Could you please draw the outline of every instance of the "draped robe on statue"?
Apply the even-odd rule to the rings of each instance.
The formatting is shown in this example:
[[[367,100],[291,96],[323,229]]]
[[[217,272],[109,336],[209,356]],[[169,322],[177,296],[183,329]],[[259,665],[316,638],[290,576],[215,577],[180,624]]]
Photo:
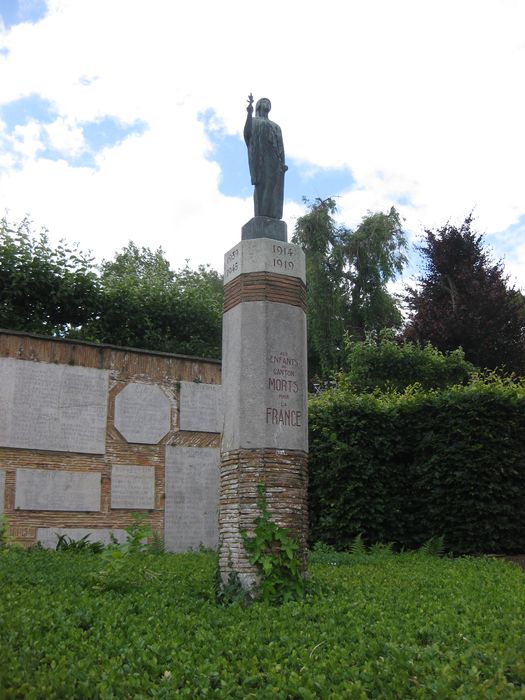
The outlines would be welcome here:
[[[264,216],[280,220],[283,213],[285,158],[282,135],[280,127],[270,119],[255,116],[252,120],[251,130],[247,140],[250,173],[252,183],[255,187],[254,196],[255,216]]]

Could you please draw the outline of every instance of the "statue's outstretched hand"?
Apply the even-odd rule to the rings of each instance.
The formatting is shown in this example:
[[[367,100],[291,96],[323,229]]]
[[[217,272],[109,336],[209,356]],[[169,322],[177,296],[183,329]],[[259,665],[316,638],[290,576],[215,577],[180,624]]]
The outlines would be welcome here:
[[[254,113],[253,112],[253,103],[254,99],[252,93],[250,93],[248,97],[248,101],[247,112],[250,114]]]

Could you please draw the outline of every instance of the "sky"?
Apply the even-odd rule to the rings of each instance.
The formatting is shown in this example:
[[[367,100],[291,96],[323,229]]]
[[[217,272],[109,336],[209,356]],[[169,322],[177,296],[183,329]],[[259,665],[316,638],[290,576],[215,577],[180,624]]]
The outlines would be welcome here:
[[[369,211],[387,211],[394,205],[400,213],[411,245],[419,241],[424,229],[460,223],[470,211],[495,260],[502,258],[512,282],[525,290],[525,0],[267,0],[256,2],[233,0],[0,0],[0,215],[15,223],[28,214],[35,230],[46,227],[53,243],[62,238],[92,252],[97,260],[110,259],[130,241],[154,249],[161,246],[174,269],[206,263],[222,272],[223,254],[240,240],[241,228],[254,214],[243,128],[248,94],[272,100],[271,118],[281,126],[289,169],[286,175],[284,216],[291,236],[297,217],[306,211],[303,199],[336,197],[339,222],[354,228]],[[413,254],[407,275],[416,271],[418,261]]]

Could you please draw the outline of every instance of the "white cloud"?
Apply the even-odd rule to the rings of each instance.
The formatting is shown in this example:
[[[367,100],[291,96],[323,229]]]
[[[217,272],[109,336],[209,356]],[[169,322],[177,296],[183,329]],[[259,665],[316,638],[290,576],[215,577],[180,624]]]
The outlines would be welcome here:
[[[75,156],[80,154],[85,148],[85,143],[82,129],[75,123],[63,117],[58,117],[55,121],[44,127],[51,147],[69,156]]]
[[[29,212],[36,221],[107,258],[131,238],[139,245],[164,246],[173,264],[208,262],[220,267],[222,255],[239,238],[241,225],[251,216],[251,200],[222,196],[218,189],[219,167],[206,159],[211,150],[197,113],[213,107],[229,133],[242,133],[247,92],[272,98],[274,118],[282,127],[288,156],[319,167],[350,166],[357,186],[338,200],[344,220],[352,226],[370,209],[388,208],[402,195],[409,203],[399,207],[413,233],[464,215],[475,207],[478,228],[490,234],[509,228],[524,213],[525,103],[523,94],[525,5],[508,0],[427,0],[326,1],[322,6],[312,0],[267,0],[263,6],[234,0],[176,3],[169,0],[50,0],[48,17],[38,23],[18,25],[2,37],[10,54],[0,61],[0,103],[35,93],[52,102],[60,117],[46,130],[55,146],[64,153],[77,154],[83,145],[78,123],[110,115],[126,123],[145,120],[148,130],[98,154],[96,168],[73,168],[64,161],[50,162],[37,157],[41,134],[31,123],[17,132],[17,146],[25,158],[21,171],[9,167],[9,156],[0,156],[9,169],[0,176],[0,201],[14,214]],[[299,203],[286,205],[286,217],[302,213]]]
[[[42,133],[42,128],[36,121],[31,121],[27,124],[23,125],[17,125],[14,130],[11,143],[14,153],[26,159],[34,159],[39,150],[43,148],[43,142],[41,137]]]

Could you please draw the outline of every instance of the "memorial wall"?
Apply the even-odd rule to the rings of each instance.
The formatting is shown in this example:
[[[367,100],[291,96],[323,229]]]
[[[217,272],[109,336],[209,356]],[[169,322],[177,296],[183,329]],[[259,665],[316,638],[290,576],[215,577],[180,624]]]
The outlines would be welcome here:
[[[91,540],[109,542],[111,534],[122,540],[135,512],[145,513],[152,529],[164,537],[168,551],[182,551],[202,545],[216,548],[220,434],[223,420],[220,361],[48,338],[0,330],[0,511],[9,521],[10,533],[21,545],[29,546],[39,541],[46,547],[55,547],[59,535],[65,534],[76,540],[89,533]]]

